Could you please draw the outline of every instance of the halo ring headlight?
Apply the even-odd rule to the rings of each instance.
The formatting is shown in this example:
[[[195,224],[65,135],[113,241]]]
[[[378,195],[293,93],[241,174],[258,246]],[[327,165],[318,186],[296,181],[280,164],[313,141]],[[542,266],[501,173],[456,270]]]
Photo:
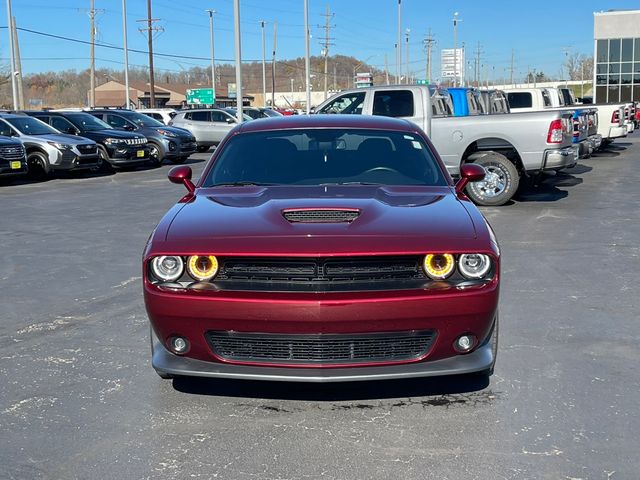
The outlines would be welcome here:
[[[491,260],[488,255],[476,253],[469,254],[460,255],[458,262],[458,268],[463,276],[470,279],[479,279],[484,277],[489,271],[491,267]]]
[[[219,265],[217,258],[212,255],[207,256],[205,255],[195,255],[189,257],[187,260],[187,271],[191,277],[198,281],[207,281],[213,278],[218,273]]]
[[[182,276],[184,269],[184,263],[181,257],[177,256],[159,256],[154,258],[151,263],[152,271],[153,275],[159,280],[166,282],[171,282],[176,280]]]
[[[455,260],[454,256],[448,253],[440,253],[438,254],[427,254],[423,261],[423,268],[426,274],[433,280],[441,280],[445,279],[451,275],[455,268]]]

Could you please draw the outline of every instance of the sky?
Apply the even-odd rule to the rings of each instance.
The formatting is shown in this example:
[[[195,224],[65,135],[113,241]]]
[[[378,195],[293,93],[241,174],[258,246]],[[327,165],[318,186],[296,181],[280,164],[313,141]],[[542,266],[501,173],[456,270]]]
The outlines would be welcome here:
[[[439,76],[439,50],[453,47],[453,12],[459,12],[458,45],[464,42],[468,61],[480,42],[481,62],[489,76],[496,78],[508,77],[513,53],[514,57],[514,76],[524,77],[529,69],[557,75],[567,53],[593,54],[593,12],[611,9],[633,9],[639,6],[635,0],[583,0],[577,3],[540,0],[535,2],[454,0],[446,2],[427,0],[402,0],[403,49],[406,44],[405,30],[409,29],[409,68],[417,78],[425,78],[426,55],[423,41],[430,28],[435,41],[433,76]],[[208,67],[210,58],[208,9],[215,9],[215,59],[221,63],[233,61],[233,0],[152,0],[153,17],[160,20],[155,24],[163,28],[154,41],[154,52],[177,55],[177,57],[155,56],[155,66],[158,71],[180,72],[194,66]],[[309,0],[309,23],[311,31],[311,55],[320,55],[327,4],[333,14],[329,54],[351,55],[383,69],[386,53],[391,74],[395,69],[395,45],[397,37],[397,0]],[[271,56],[274,22],[277,22],[277,60],[304,56],[304,33],[303,0],[240,0],[242,60],[262,60],[260,20],[266,21],[267,57]],[[24,29],[88,41],[90,33],[88,11],[91,0],[12,0],[17,26]],[[89,45],[44,36],[20,30],[20,47],[24,73],[89,68]],[[94,0],[97,13],[97,42],[117,47],[123,46],[121,0]],[[137,21],[146,18],[146,0],[127,0],[128,48],[147,51],[146,36],[137,30],[144,25]],[[123,51],[96,46],[96,67],[123,68]],[[8,65],[8,30],[0,28],[0,63]],[[130,66],[147,66],[147,56],[143,53],[130,52],[129,59]],[[0,26],[7,26],[6,4],[1,1]],[[403,50],[403,66],[407,51]]]

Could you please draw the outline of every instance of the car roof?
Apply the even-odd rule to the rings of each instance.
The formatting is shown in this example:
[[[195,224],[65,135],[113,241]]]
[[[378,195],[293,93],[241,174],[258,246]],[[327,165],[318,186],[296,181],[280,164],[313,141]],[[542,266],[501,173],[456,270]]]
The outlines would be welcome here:
[[[272,117],[263,119],[255,120],[241,124],[238,133],[274,130],[314,128],[335,128],[358,129],[375,129],[414,132],[419,129],[416,125],[405,120],[382,116],[315,114],[313,115],[285,116],[281,117]]]

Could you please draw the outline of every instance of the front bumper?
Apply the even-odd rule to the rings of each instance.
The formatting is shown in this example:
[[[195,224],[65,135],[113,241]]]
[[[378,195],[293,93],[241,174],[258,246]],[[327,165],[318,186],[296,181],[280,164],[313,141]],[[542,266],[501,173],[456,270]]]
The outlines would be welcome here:
[[[5,177],[23,175],[27,173],[27,164],[25,159],[17,160],[8,160],[0,159],[0,176]],[[12,168],[12,163],[19,162],[20,164],[20,168]]]
[[[454,288],[434,292],[411,291],[328,294],[257,294],[253,292],[220,292],[211,296],[205,293],[189,295],[164,291],[146,282],[144,288],[145,303],[152,327],[153,368],[162,373],[177,375],[293,381],[329,382],[418,377],[469,373],[491,369],[495,357],[491,347],[498,302],[498,277],[485,285],[462,290]],[[426,354],[415,360],[396,362],[364,362],[338,366],[329,364],[318,365],[302,364],[293,366],[275,362],[225,360],[215,355],[205,337],[206,332],[211,330],[243,333],[284,334],[352,334],[432,330],[436,332],[436,337]],[[480,346],[468,354],[460,354],[453,349],[454,339],[463,334],[475,334]],[[174,335],[188,338],[190,347],[185,356],[176,355],[168,351],[165,342]]]
[[[560,149],[553,149],[545,150],[542,170],[548,171],[549,170],[559,170],[572,167],[576,164],[579,156],[578,144]]]
[[[163,144],[165,152],[165,157],[170,159],[173,158],[181,158],[189,156],[197,151],[197,144],[195,138],[188,139],[177,137],[163,140]]]
[[[245,366],[209,362],[173,355],[160,342],[151,330],[152,358],[152,366],[160,373],[175,376],[191,376],[215,378],[320,383],[402,379],[464,374],[488,371],[492,369],[496,359],[497,331],[494,327],[490,336],[485,343],[471,353],[433,361],[397,365],[383,366],[321,369],[315,368],[288,368]]]
[[[139,145],[141,146],[112,147],[108,148],[109,159],[108,160],[111,165],[118,166],[126,166],[140,164],[149,161],[149,149],[147,145]],[[143,152],[142,157],[137,153],[141,151]]]

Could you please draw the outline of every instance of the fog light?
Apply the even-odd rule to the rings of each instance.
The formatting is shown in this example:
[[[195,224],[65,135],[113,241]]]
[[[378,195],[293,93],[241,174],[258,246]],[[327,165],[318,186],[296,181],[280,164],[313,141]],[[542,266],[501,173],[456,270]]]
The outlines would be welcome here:
[[[461,353],[466,353],[470,351],[474,347],[476,343],[476,336],[468,334],[467,335],[463,335],[457,338],[454,343],[454,349]]]
[[[175,142],[171,141],[170,141],[168,145],[169,145],[169,150],[171,151],[175,151],[177,147],[177,144]]]
[[[177,354],[181,354],[187,351],[189,345],[187,339],[180,337],[172,337],[169,342],[170,349]]]

